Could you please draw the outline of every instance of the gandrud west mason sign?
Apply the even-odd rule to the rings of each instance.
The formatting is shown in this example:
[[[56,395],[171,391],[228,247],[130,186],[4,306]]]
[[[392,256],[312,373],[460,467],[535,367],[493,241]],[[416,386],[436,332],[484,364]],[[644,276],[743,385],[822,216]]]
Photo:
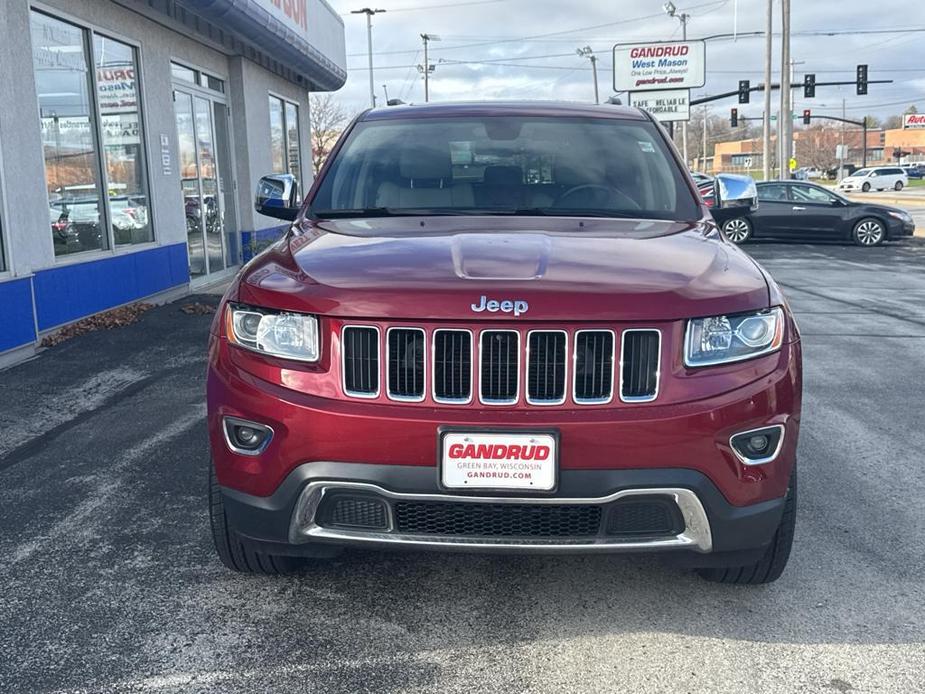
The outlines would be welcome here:
[[[632,92],[675,89],[686,89],[702,87],[705,82],[705,43],[701,40],[693,41],[635,43],[633,44],[616,44],[613,49],[614,75],[614,90]]]

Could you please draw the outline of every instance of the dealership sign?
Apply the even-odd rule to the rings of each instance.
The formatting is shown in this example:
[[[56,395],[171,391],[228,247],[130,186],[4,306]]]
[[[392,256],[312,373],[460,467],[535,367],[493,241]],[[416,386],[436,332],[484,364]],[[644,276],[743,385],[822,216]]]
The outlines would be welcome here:
[[[690,117],[690,110],[689,106],[690,94],[690,89],[678,89],[674,90],[648,91],[629,94],[631,105],[649,112],[654,117],[661,122],[678,121],[688,121]]]
[[[903,129],[921,129],[925,128],[925,114],[905,114],[903,117]]]
[[[627,91],[631,92],[674,89],[684,89],[702,87],[705,82],[705,43],[701,41],[684,41],[680,42],[658,42],[615,45],[613,50],[614,68],[614,91]]]

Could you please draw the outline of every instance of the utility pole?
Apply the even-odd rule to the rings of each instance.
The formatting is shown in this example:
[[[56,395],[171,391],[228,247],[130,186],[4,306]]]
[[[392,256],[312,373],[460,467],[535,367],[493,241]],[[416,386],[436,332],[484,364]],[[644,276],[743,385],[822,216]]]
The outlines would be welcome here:
[[[706,173],[707,148],[708,108],[704,104],[703,115],[702,142],[701,172]]]
[[[433,66],[429,63],[428,50],[428,45],[430,41],[439,41],[440,37],[434,34],[429,34],[425,33],[420,35],[423,41],[424,59],[424,64],[422,69],[420,65],[418,68],[423,72],[425,91],[425,103],[429,101],[429,75],[433,70]]]
[[[764,110],[762,126],[763,154],[763,180],[769,180],[771,176],[771,131],[770,127],[771,105],[771,90],[773,47],[773,0],[767,0],[766,6],[765,51],[764,82]],[[778,130],[778,138],[780,133]]]
[[[682,40],[687,41],[687,23],[690,18],[689,13],[679,12],[673,2],[670,0],[664,4],[663,8],[668,16],[675,17],[680,21],[682,29]],[[688,164],[688,151],[687,122],[682,120],[682,153],[686,167]]]
[[[576,49],[577,56],[589,58],[592,66],[594,85],[595,103],[600,105],[597,68],[597,58],[590,46],[584,46],[586,47]]]
[[[789,162],[792,152],[792,116],[791,93],[791,73],[792,69],[790,53],[790,0],[781,0],[782,26],[781,61],[781,99],[780,116],[778,130],[781,143],[781,179],[790,179]]]
[[[373,59],[372,36],[372,27],[371,18],[374,14],[383,13],[387,10],[381,9],[374,9],[367,7],[362,9],[351,11],[352,14],[365,14],[367,22],[368,55],[369,77],[369,86],[370,106],[375,108],[376,100],[374,90]]]

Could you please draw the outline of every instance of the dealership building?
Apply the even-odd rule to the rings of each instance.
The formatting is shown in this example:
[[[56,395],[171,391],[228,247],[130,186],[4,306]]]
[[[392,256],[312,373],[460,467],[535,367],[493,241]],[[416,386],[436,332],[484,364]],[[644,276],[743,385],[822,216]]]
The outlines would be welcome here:
[[[43,335],[75,320],[131,302],[168,300],[228,278],[260,243],[280,234],[279,222],[255,213],[251,197],[260,175],[291,172],[304,186],[311,179],[308,92],[338,90],[346,79],[344,28],[341,18],[321,0],[1,0],[0,19],[4,40],[0,44],[0,303],[6,315],[0,337],[0,367],[31,356]]]

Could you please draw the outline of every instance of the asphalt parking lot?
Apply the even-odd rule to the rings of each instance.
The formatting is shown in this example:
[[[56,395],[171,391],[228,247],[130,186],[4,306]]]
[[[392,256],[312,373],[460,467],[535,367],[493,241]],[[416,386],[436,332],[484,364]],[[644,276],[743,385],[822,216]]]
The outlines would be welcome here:
[[[281,580],[239,576],[222,569],[212,551],[206,508],[207,449],[203,399],[205,344],[210,315],[184,315],[177,303],[152,310],[136,325],[76,338],[0,375],[0,585],[0,692],[603,692],[925,692],[925,477],[922,472],[925,443],[925,243],[918,239],[870,250],[838,245],[754,245],[747,247],[778,279],[795,308],[805,344],[805,393],[797,538],[790,566],[778,583],[756,588],[717,586],[648,557],[506,557],[354,552]]]

